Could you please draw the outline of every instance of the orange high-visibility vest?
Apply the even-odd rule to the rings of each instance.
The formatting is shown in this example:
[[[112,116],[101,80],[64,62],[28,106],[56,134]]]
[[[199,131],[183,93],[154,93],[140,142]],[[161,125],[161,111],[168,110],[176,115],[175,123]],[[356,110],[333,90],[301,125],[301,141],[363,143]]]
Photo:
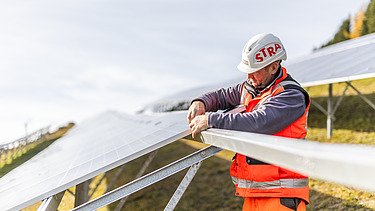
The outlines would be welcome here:
[[[274,165],[269,164],[237,153],[231,165],[230,172],[231,176],[236,188],[236,195],[243,197],[283,197],[300,198],[309,203],[309,195],[308,178],[305,176]],[[250,112],[254,110],[267,99],[278,94],[286,89],[297,89],[302,91],[305,95],[306,107],[304,114],[288,126],[274,135],[278,136],[302,139],[305,138],[307,131],[307,117],[310,101],[308,94],[297,82],[288,75],[285,68],[282,68],[282,76],[276,80],[274,84],[258,96],[253,99],[251,95],[243,88],[242,93],[242,100],[246,107],[246,112]]]

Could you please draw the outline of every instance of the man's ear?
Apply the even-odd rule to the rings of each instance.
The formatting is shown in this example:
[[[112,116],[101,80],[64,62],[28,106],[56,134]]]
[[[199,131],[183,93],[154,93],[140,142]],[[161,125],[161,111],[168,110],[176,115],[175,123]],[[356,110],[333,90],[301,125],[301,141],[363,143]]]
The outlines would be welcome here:
[[[280,62],[276,61],[274,62],[270,65],[269,70],[272,75],[276,74],[279,67],[279,63]]]

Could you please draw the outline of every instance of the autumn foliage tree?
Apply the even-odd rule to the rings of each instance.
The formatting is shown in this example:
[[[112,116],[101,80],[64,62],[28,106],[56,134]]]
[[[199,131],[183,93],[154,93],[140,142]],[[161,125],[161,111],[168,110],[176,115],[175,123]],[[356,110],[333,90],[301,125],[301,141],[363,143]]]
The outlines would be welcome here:
[[[365,9],[363,8],[356,14],[353,22],[350,34],[350,39],[360,37],[362,34],[362,30],[365,17]]]
[[[369,4],[361,9],[355,16],[352,21],[350,16],[344,20],[338,30],[335,34],[333,38],[326,43],[321,46],[321,48],[340,42],[350,39],[355,38],[375,32],[375,0],[370,0]]]

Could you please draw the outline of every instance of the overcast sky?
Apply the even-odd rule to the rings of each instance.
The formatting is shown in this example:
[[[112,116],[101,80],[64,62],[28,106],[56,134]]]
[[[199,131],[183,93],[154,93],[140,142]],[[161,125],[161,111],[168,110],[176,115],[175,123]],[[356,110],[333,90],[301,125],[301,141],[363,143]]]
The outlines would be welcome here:
[[[199,85],[221,81],[240,74],[236,69],[241,57],[241,51],[246,41],[253,35],[264,32],[270,32],[280,37],[287,50],[289,58],[295,58],[310,53],[313,48],[319,46],[331,38],[341,23],[348,15],[357,12],[369,0],[325,0],[303,1],[299,0],[281,1],[270,1],[166,0],[136,0],[128,1],[100,0],[30,1],[2,0],[0,7],[0,142],[8,142],[25,134],[25,123],[28,123],[28,132],[50,124],[55,125],[70,121],[78,122],[85,118],[107,110],[117,110],[130,113],[140,109],[144,105],[163,96]]]

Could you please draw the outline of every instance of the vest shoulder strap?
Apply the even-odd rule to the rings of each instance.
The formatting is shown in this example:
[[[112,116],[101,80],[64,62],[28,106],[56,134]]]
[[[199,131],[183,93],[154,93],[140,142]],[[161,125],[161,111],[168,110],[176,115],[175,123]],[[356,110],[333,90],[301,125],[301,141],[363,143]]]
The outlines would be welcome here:
[[[306,108],[310,103],[310,99],[309,95],[305,89],[303,89],[301,85],[296,81],[288,74],[288,76],[275,87],[274,90],[276,90],[281,87],[285,88],[283,89],[285,90],[290,89],[294,89],[298,90],[302,92],[305,98],[305,102]]]

